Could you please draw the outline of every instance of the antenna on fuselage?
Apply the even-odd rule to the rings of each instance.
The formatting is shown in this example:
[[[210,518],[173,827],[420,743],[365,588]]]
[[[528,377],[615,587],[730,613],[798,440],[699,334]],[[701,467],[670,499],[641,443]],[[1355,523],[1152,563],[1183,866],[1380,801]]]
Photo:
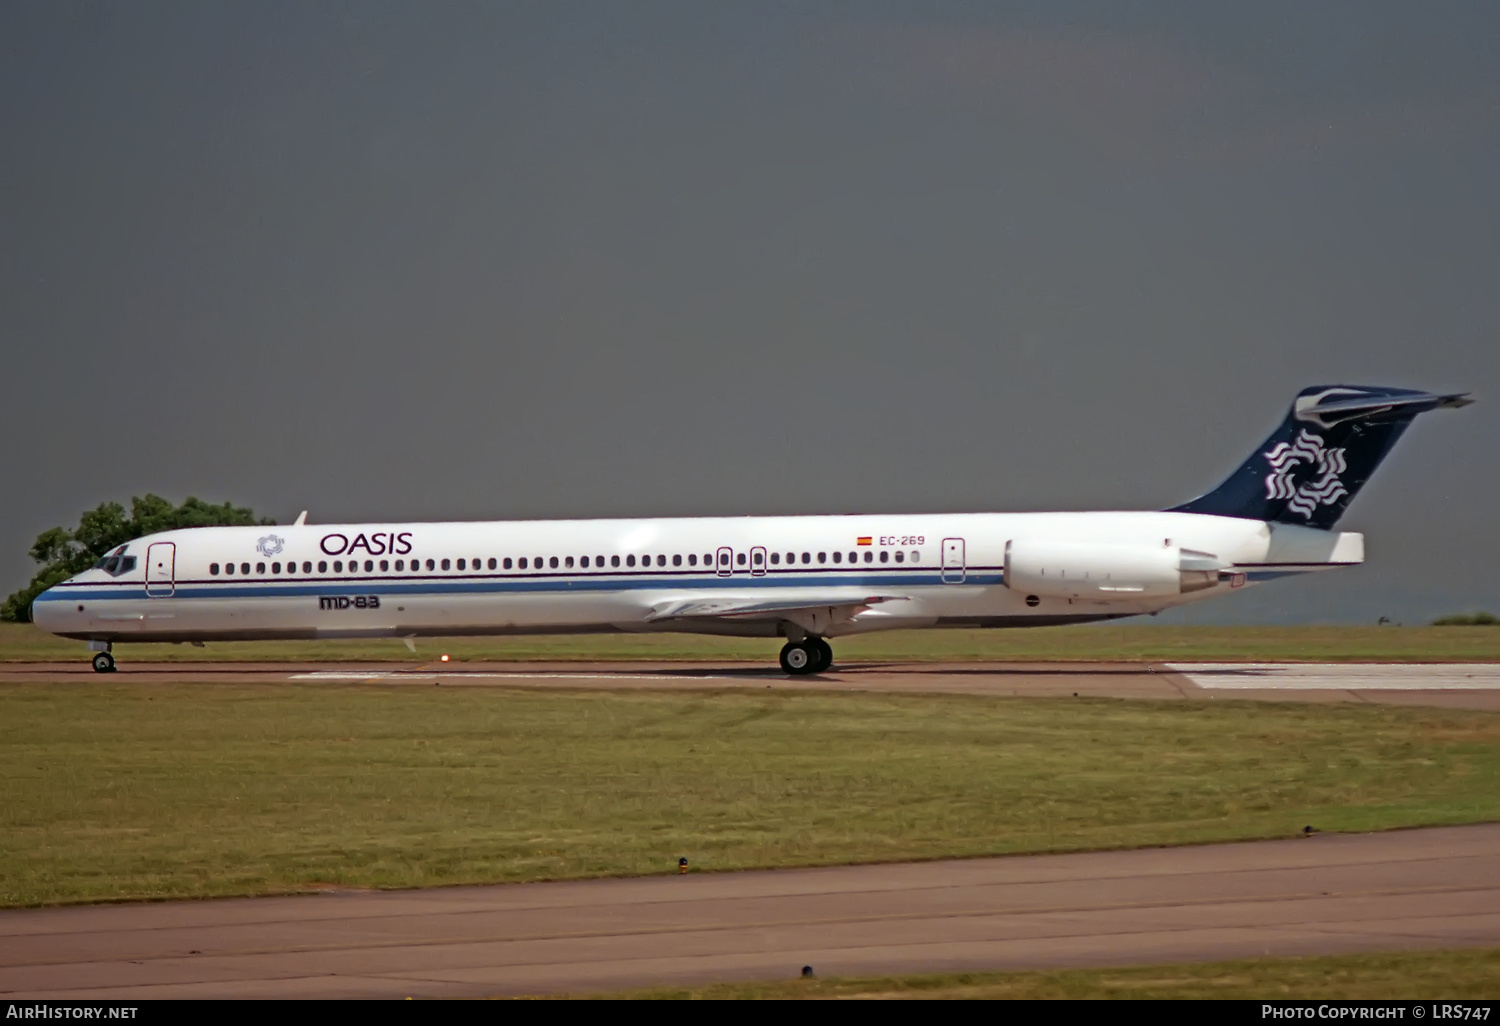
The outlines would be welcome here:
[[[308,511],[304,510],[299,513],[299,514],[292,526],[301,526],[305,524],[308,515]]]

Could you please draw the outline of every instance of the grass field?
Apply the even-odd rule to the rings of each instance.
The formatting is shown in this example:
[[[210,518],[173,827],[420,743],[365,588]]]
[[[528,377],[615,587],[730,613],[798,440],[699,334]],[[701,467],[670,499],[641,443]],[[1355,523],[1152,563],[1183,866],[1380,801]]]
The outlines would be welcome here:
[[[689,999],[1197,999],[1284,1000],[1492,1000],[1500,990],[1500,950],[1484,949],[1255,960],[1115,969],[977,973],[853,979],[805,979],[745,984],[719,984],[696,988],[658,988],[619,994],[577,995],[607,998]]]
[[[160,685],[89,681],[85,683],[0,685],[0,904],[12,906],[108,899],[284,892],[321,884],[387,887],[669,872],[681,855],[702,871],[1170,844],[1292,835],[1306,823],[1332,832],[1500,819],[1500,713],[1381,706],[1242,703],[1144,703],[795,692],[541,692],[437,687]]]
[[[1500,661],[1500,626],[1400,627],[1189,627],[1134,623],[1006,630],[900,631],[834,640],[838,659],[844,663],[867,661],[1204,661]],[[457,661],[525,661],[612,660],[673,661],[751,660],[773,664],[781,641],[770,639],[734,639],[672,634],[423,639],[414,657],[400,640],[210,643],[204,647],[164,644],[118,645],[116,654],[123,662],[186,661],[414,661],[448,653]],[[83,643],[53,637],[30,625],[0,624],[0,661],[86,660]]]

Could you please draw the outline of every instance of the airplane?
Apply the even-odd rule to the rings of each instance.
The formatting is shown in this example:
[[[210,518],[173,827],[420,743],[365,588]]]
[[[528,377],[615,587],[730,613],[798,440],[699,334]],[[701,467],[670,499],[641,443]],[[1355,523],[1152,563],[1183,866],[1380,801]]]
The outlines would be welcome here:
[[[111,550],[93,567],[47,590],[33,602],[33,621],[48,633],[89,642],[95,671],[112,672],[114,643],[336,638],[402,638],[413,649],[418,637],[556,633],[679,632],[786,639],[778,660],[788,676],[822,673],[833,664],[830,638],[890,629],[1019,627],[1082,623],[1153,613],[1285,576],[1361,564],[1364,536],[1332,529],[1350,503],[1417,414],[1471,403],[1467,393],[1440,394],[1382,387],[1320,386],[1301,390],[1282,424],[1217,489],[1164,511],[855,515],[311,525],[303,514],[286,527],[204,527],[154,533]]]

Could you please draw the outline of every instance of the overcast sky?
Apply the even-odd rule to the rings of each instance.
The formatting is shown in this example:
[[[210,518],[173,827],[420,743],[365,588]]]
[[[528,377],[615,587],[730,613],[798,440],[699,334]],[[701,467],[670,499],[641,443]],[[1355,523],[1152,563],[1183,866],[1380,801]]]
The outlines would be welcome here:
[[[33,536],[100,502],[146,492],[236,502],[287,522],[304,508],[315,521],[844,512],[1160,508],[1211,488],[1268,434],[1300,387],[1329,382],[1475,391],[1479,405],[1421,418],[1339,525],[1367,532],[1367,566],[1206,603],[1198,620],[1417,621],[1460,608],[1500,608],[1500,201],[1500,4],[768,3],[80,3],[11,1],[0,6],[0,212],[1,594],[25,582]]]

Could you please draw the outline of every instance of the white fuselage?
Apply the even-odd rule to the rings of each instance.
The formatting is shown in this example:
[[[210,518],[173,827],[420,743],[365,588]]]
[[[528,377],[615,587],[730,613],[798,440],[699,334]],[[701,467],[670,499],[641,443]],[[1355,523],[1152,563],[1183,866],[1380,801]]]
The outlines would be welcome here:
[[[1251,581],[1360,562],[1363,537],[1245,519],[1166,512],[875,515],[229,527],[177,530],[137,539],[121,550],[136,558],[128,572],[91,569],[45,592],[32,607],[35,623],[54,634],[100,642],[669,630],[759,636],[839,635],[891,628],[1045,625],[1144,614],[1229,591]],[[1011,543],[1027,554],[1027,587],[1014,587],[1024,571],[1006,569]]]

